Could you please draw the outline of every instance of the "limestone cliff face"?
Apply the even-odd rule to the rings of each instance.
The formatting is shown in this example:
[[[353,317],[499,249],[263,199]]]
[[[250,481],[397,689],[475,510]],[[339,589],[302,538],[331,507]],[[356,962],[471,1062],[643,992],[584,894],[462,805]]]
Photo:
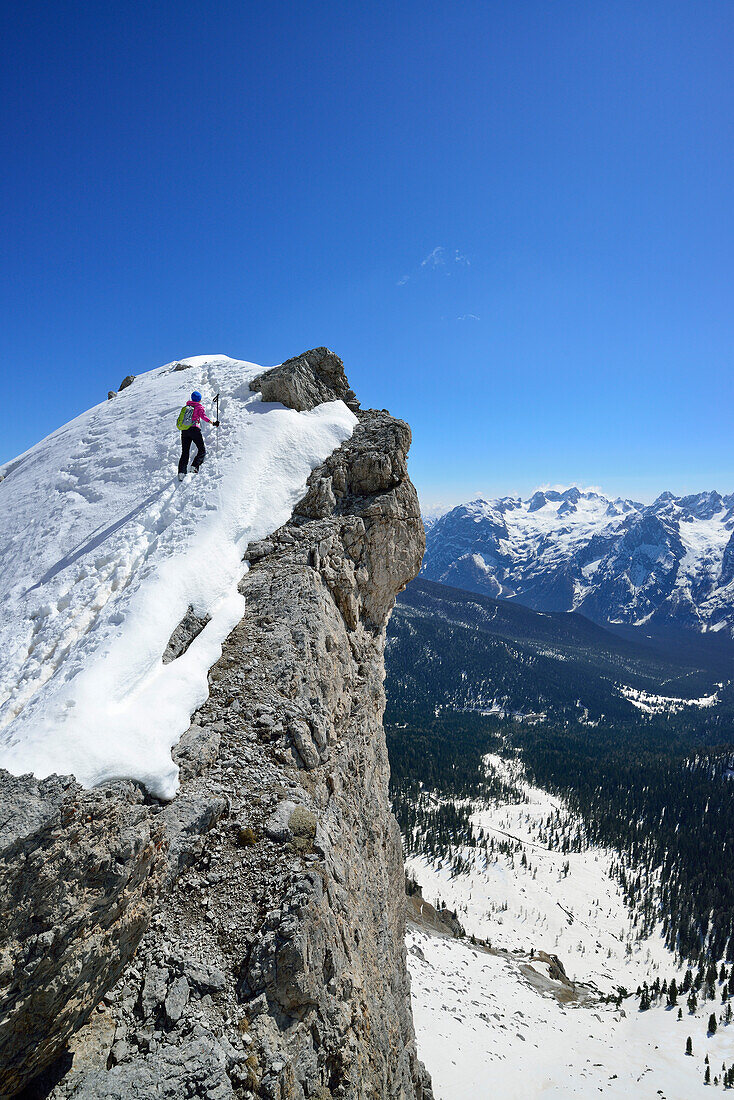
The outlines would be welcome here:
[[[13,1014],[29,997],[31,978],[0,968],[0,1046],[15,1066],[0,1084],[11,1095],[63,1050],[68,1036],[90,1017],[71,1039],[72,1067],[61,1058],[28,1095],[78,1098],[203,1097],[430,1100],[430,1083],[416,1055],[404,945],[404,882],[400,838],[388,803],[388,765],[382,725],[385,627],[396,593],[417,573],[425,543],[416,495],[407,475],[408,426],[383,412],[359,411],[339,359],[325,349],[316,349],[264,375],[253,384],[266,397],[302,409],[338,397],[347,401],[360,418],[352,437],[311,476],[307,493],[287,525],[248,551],[250,568],[241,585],[247,609],[210,674],[212,692],[175,752],[182,776],[181,792],[169,806],[157,806],[119,783],[108,793],[71,791],[79,803],[106,797],[130,823],[130,887],[110,879],[109,922],[128,930],[99,950],[91,979],[77,930],[57,913],[46,915],[63,955],[74,950],[82,963],[77,977],[58,960],[56,988],[77,1006],[60,1029],[46,1022],[40,1057],[25,1055]],[[0,857],[22,893],[24,845],[39,844],[61,818],[25,821]],[[17,955],[47,929],[26,924],[10,942],[0,930],[0,949]],[[201,627],[191,616],[176,633],[177,653]]]
[[[55,777],[39,782],[29,776],[18,779],[0,771],[0,999],[0,1095],[12,1095],[53,1059],[124,969],[149,924],[162,882],[165,864],[164,838],[160,820],[151,816],[140,789],[131,783],[119,783],[94,791],[84,791],[72,779]]]

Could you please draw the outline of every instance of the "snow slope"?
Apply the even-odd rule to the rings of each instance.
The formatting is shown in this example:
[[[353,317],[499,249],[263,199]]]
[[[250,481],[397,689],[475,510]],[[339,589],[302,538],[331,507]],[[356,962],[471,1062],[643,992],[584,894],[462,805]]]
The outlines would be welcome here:
[[[222,642],[244,612],[244,600],[236,588],[246,569],[241,557],[249,542],[266,536],[287,521],[309,475],[352,431],[357,419],[340,400],[302,413],[264,402],[248,385],[264,368],[222,356],[201,356],[182,361],[189,369],[177,370],[172,363],[141,375],[114,398],[87,411],[0,469],[0,505],[4,519],[0,542],[0,577],[4,598],[0,630],[0,766],[16,774],[74,774],[85,786],[120,777],[136,778],[162,799],[174,796],[178,775],[169,752],[208,693],[207,672],[220,655]],[[210,417],[213,394],[220,392],[220,431],[205,426],[208,456],[200,474],[179,484],[175,476],[180,445],[175,416],[194,388],[201,390]],[[181,657],[165,665],[161,660],[170,637],[189,607],[210,621]]]
[[[636,997],[624,999],[621,1010],[598,999],[596,992],[613,995],[620,985],[632,993],[641,983],[684,976],[660,935],[639,936],[618,884],[607,875],[611,854],[591,845],[579,852],[549,850],[540,837],[550,816],[571,836],[579,823],[559,799],[526,782],[520,763],[491,755],[485,762],[526,800],[477,805],[471,821],[476,836],[494,837],[496,846],[486,863],[480,851],[468,873],[452,875],[451,867],[413,856],[405,862],[429,902],[444,902],[459,918],[467,933],[490,941],[497,954],[414,927],[408,930],[407,942],[413,1008],[419,1051],[433,1077],[437,1100],[464,1100],[495,1095],[511,1100],[604,1096],[620,1099],[629,1095],[684,1100],[704,1095],[704,1056],[709,1055],[712,1077],[734,1061],[734,1026],[721,1024],[716,1035],[707,1035],[709,1013],[723,1014],[722,1003],[702,998],[694,1014],[688,1012],[685,995],[679,998],[683,1019],[660,1003],[640,1013]],[[592,997],[578,1004],[555,995],[538,960],[529,961],[534,950],[558,955],[570,979],[587,984]],[[694,1057],[685,1056],[686,1037],[692,1036]],[[475,851],[463,847],[460,854],[471,861]],[[542,977],[531,984],[532,969]]]
[[[542,992],[526,981],[522,961],[486,953],[468,943],[432,935],[412,927],[406,935],[413,1010],[419,1054],[432,1076],[436,1100],[483,1100],[492,1096],[507,1100],[563,1100],[567,1097],[590,1099],[600,1094],[610,1100],[626,1100],[630,1096],[660,1100],[696,1100],[711,1095],[711,1088],[704,1085],[705,1055],[709,1057],[712,1078],[734,1059],[734,1026],[724,1025],[712,1036],[706,1031],[709,1013],[722,1007],[705,1001],[692,1016],[682,999],[683,1019],[677,1020],[677,1011],[660,1006],[641,1013],[634,998],[624,1002],[621,1010],[609,1004],[563,1004],[550,992]],[[686,1037],[692,1037],[693,1056],[685,1056]]]
[[[495,842],[495,848],[486,861],[481,849],[462,849],[460,853],[474,864],[469,873],[454,875],[450,863],[432,863],[423,857],[407,858],[406,866],[423,888],[424,897],[433,904],[437,899],[456,912],[467,933],[490,941],[493,947],[530,952],[536,948],[560,956],[571,979],[593,984],[604,994],[613,993],[620,984],[633,989],[645,980],[673,975],[674,961],[660,934],[640,939],[620,889],[608,873],[613,853],[589,844],[581,852],[549,850],[541,835],[550,816],[569,838],[580,824],[560,799],[526,782],[520,763],[489,754],[485,764],[518,792],[525,801],[475,805],[472,817],[473,832]],[[511,853],[500,851],[498,845],[511,840]],[[523,851],[528,865],[522,864]]]

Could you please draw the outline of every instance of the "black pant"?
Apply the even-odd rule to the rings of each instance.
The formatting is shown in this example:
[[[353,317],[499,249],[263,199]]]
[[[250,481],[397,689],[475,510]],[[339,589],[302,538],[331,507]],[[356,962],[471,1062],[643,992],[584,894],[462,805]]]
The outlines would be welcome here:
[[[198,427],[191,427],[181,431],[181,436],[182,452],[178,467],[179,474],[187,471],[190,449],[193,442],[196,445],[197,453],[192,465],[193,468],[198,469],[204,460],[206,451],[201,431]]]

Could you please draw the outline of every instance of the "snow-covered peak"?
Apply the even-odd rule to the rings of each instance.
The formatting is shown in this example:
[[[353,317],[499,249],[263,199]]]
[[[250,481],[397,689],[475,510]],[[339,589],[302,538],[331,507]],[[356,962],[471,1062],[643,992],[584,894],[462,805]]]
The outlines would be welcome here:
[[[600,494],[571,487],[563,491],[553,490],[538,490],[525,500],[515,497],[505,497],[489,500],[480,497],[466,504],[458,506],[435,522],[444,526],[469,520],[476,524],[487,522],[508,528],[508,538],[531,538],[557,528],[560,520],[575,538],[594,533],[603,527],[616,528],[618,518],[637,510],[633,502],[613,502]]]
[[[423,568],[425,577],[503,598],[514,598],[538,610],[579,610],[600,622],[648,623],[652,616],[676,621],[696,630],[734,629],[734,498],[712,491],[678,497],[666,490],[650,506],[573,486],[566,489],[539,489],[524,501],[510,496],[493,500],[479,499],[458,507],[433,522],[429,533]]]
[[[196,356],[146,372],[111,399],[85,412],[0,469],[0,499],[4,520],[0,541],[0,575],[3,579],[4,605],[0,626],[0,766],[16,774],[73,773],[85,786],[120,777],[138,778],[157,796],[172,797],[178,776],[169,752],[208,693],[207,672],[220,655],[221,643],[244,612],[237,586],[246,568],[241,559],[248,542],[266,536],[286,522],[305,489],[308,476],[352,431],[357,419],[341,401],[328,402],[307,413],[264,402],[248,385],[264,368],[223,356]],[[200,473],[180,484],[175,476],[180,448],[176,416],[194,388],[201,392],[207,413],[214,420],[213,397],[219,392],[221,428],[204,427],[208,455]],[[162,660],[168,641],[189,607],[208,623],[184,654],[165,665]]]

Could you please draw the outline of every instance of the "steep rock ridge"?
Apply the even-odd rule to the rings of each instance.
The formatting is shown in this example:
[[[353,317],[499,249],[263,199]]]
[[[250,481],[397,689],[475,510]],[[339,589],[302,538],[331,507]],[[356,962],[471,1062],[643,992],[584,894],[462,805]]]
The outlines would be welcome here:
[[[288,524],[247,552],[251,567],[240,586],[248,607],[210,674],[211,694],[175,751],[182,781],[179,795],[168,806],[144,806],[159,863],[149,873],[151,897],[165,884],[134,959],[114,986],[112,982],[127,961],[118,955],[105,983],[83,1002],[90,1020],[73,1038],[71,1072],[36,1080],[27,1095],[96,1098],[160,1097],[377,1098],[430,1099],[430,1084],[416,1054],[405,960],[403,869],[399,835],[387,801],[388,768],[382,720],[384,627],[396,594],[419,569],[424,537],[415,492],[407,476],[408,426],[384,413],[360,412],[355,434],[310,477],[308,492]],[[343,396],[357,409],[339,359],[326,349],[316,349],[255,380],[265,399],[309,406]],[[191,615],[172,638],[172,657],[183,651],[201,624]],[[117,799],[109,788],[83,795]],[[66,990],[71,999],[80,995],[72,980]],[[67,1032],[53,1037],[59,1052]]]
[[[682,627],[694,631],[734,633],[734,495],[723,497],[715,491],[677,498],[667,491],[648,507],[631,500],[611,500],[597,493],[573,487],[562,492],[554,490],[539,491],[527,500],[508,497],[490,501],[479,499],[458,507],[431,523],[422,571],[425,578],[502,599],[511,599],[543,612],[576,610],[601,624],[613,623],[650,628]]]
[[[53,776],[40,782],[29,776],[18,779],[0,771],[0,803],[3,807],[0,828],[0,1095],[13,1095],[52,1059],[70,1036],[88,1019],[94,1007],[129,962],[149,922],[162,885],[166,853],[160,820],[150,816],[139,787],[125,782],[86,792],[73,779]]]

